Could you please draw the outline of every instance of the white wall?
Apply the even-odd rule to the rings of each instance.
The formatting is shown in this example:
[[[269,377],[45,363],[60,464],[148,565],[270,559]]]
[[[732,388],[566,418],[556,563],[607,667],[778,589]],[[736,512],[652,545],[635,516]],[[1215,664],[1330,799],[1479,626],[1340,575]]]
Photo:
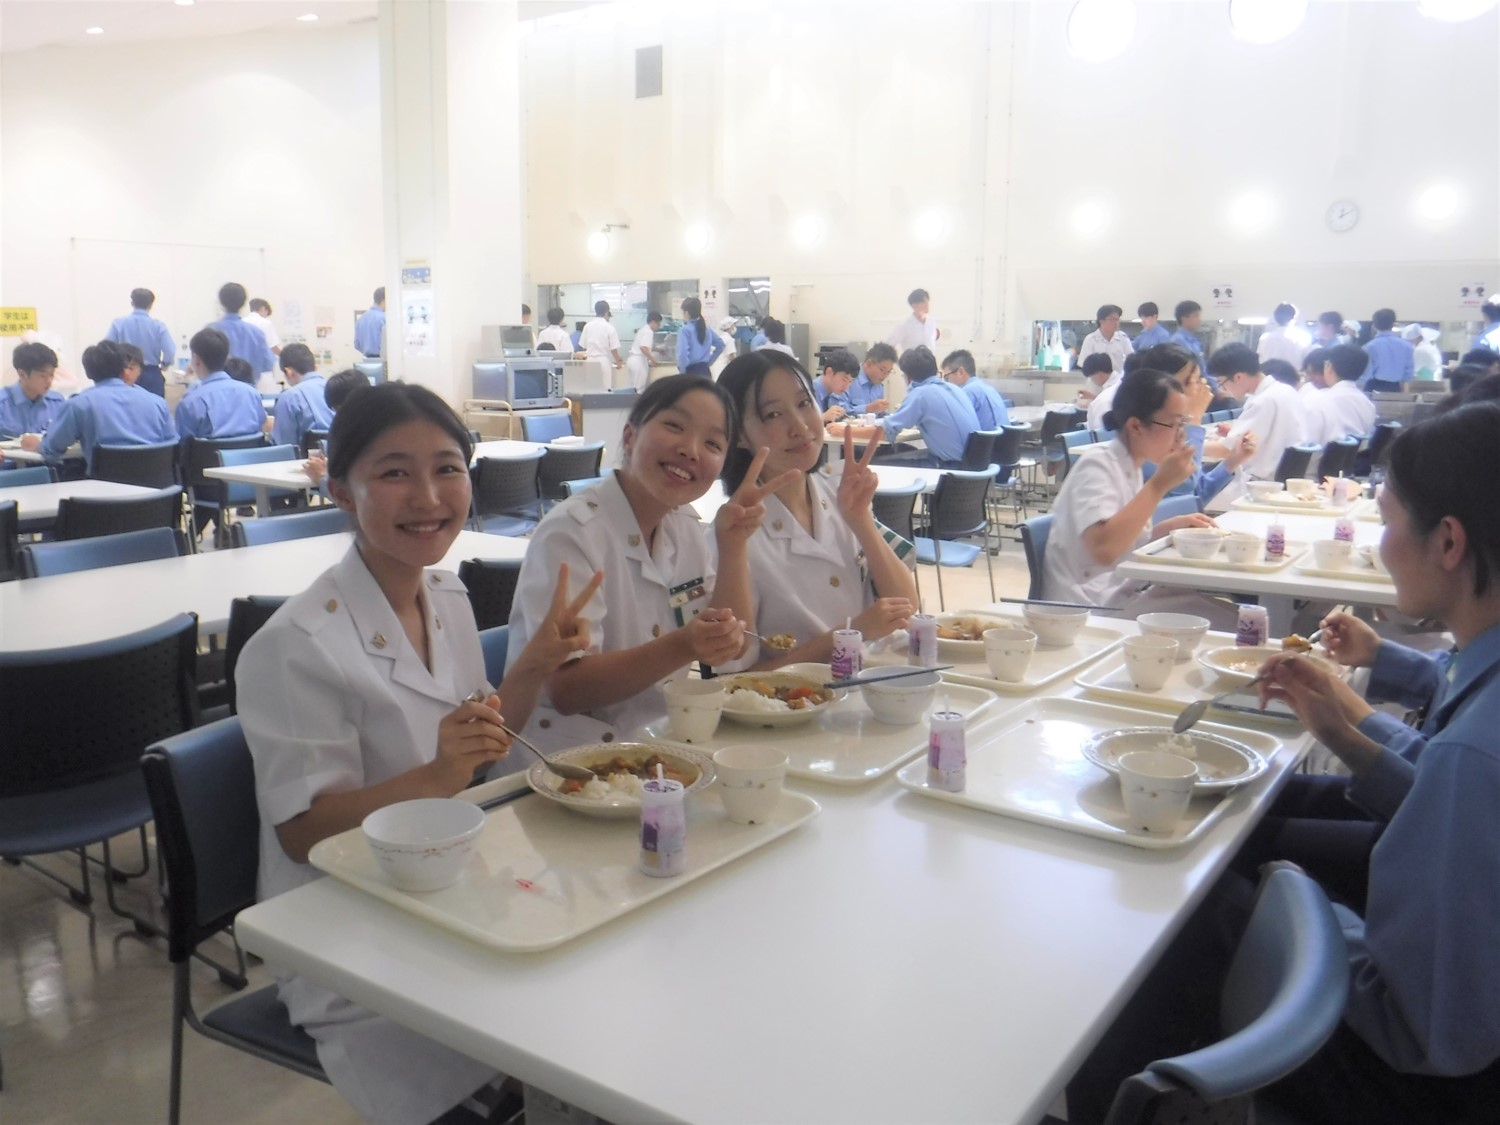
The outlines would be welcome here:
[[[238,279],[282,313],[289,300],[301,301],[309,344],[318,352],[330,344],[336,364],[352,359],[352,311],[365,306],[382,275],[383,234],[379,76],[376,27],[369,24],[163,43],[46,48],[4,56],[0,84],[0,305],[37,306],[44,337],[60,340],[65,365],[108,328],[98,312],[75,315],[86,286],[70,277],[71,239],[88,240],[86,261],[128,262],[137,251],[144,268],[133,282],[158,292],[157,310],[176,334],[191,333],[215,316],[217,284]],[[205,285],[217,253],[187,247],[244,247],[219,259],[253,263],[263,247],[264,277],[222,277]],[[334,336],[321,341],[312,338],[317,308],[334,309]],[[128,311],[128,285],[118,293],[116,316]],[[135,251],[93,240],[144,243]]]
[[[1018,350],[1017,336],[1031,316],[1088,317],[1100,302],[1208,300],[1208,286],[1229,281],[1240,296],[1232,316],[1264,315],[1281,299],[1362,317],[1389,303],[1404,317],[1459,320],[1458,285],[1478,280],[1500,283],[1500,134],[1493,121],[1500,94],[1494,62],[1500,14],[1453,26],[1421,18],[1412,2],[1313,3],[1303,28],[1282,43],[1255,48],[1233,40],[1222,3],[1139,2],[1140,22],[1127,54],[1104,64],[1078,62],[1065,49],[1066,3],[775,3],[726,6],[625,3],[533,25],[524,56],[530,275],[534,283],[770,274],[774,313],[813,324],[813,339],[879,336],[902,313],[909,288],[928,287],[948,344],[965,340],[996,359]],[[1413,196],[1433,180],[1452,181],[1464,194],[1458,216],[1434,228],[1413,217]],[[1253,236],[1237,233],[1225,215],[1232,198],[1250,189],[1266,192],[1277,210],[1270,228]],[[665,44],[665,96],[633,100],[633,48]],[[942,247],[921,247],[911,232],[914,214],[938,204],[952,220]],[[828,239],[813,252],[792,245],[789,223],[806,210],[829,217]],[[1074,206],[1097,199],[1113,217],[1100,237],[1082,240],[1070,226]],[[682,245],[683,224],[701,217],[715,223],[719,241],[698,259]],[[1334,235],[1323,222],[1328,204],[1346,197],[1364,212],[1355,231]],[[588,231],[625,221],[612,258],[596,263],[583,248]]]

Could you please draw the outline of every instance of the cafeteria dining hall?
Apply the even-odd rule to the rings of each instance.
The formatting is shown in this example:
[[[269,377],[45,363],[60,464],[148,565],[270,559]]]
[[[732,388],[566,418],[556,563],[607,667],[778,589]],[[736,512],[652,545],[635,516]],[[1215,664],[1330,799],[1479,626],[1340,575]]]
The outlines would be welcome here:
[[[1325,1125],[1493,1125],[1500,1120],[1500,506],[1500,0],[0,0],[0,1121],[17,1125],[153,1123],[456,1125],[1117,1125],[1193,1121]]]

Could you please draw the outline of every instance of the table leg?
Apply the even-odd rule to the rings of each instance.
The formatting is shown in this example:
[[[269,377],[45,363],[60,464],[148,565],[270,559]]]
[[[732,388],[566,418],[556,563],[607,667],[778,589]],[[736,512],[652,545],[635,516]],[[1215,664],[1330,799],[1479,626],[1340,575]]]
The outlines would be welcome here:
[[[266,485],[256,485],[256,516],[262,518],[269,517],[271,513],[270,496],[270,487]]]
[[[1291,633],[1295,614],[1295,598],[1284,595],[1262,595],[1259,603],[1268,609],[1269,625],[1272,642]]]

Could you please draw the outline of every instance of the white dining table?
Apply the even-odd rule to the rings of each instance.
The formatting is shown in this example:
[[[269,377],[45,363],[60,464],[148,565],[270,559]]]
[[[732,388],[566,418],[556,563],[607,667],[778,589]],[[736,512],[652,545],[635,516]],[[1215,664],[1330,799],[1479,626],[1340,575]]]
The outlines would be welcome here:
[[[271,514],[271,492],[276,491],[305,491],[315,487],[303,467],[304,460],[298,458],[289,460],[253,463],[240,465],[209,467],[202,471],[207,478],[252,485],[255,489],[256,517],[265,518]]]
[[[200,637],[225,632],[232,599],[249,595],[287,596],[302,591],[324,570],[338,562],[347,551],[353,536],[346,532],[250,547],[223,550],[0,584],[0,651],[23,651],[87,643],[136,631],[186,611],[198,613]],[[470,558],[509,560],[523,558],[528,540],[463,530],[440,565],[455,572],[460,562]]]
[[[473,458],[476,462],[479,458],[512,459],[530,454],[547,448],[547,444],[517,440],[503,439],[479,442],[473,446]]]
[[[907,794],[890,777],[853,788],[789,783],[821,804],[822,814],[781,840],[592,932],[544,953],[497,953],[330,877],[251,907],[237,918],[236,933],[247,950],[610,1121],[724,1123],[1036,1123],[1221,871],[1306,745],[1295,727],[1269,773],[1236,793],[1224,817],[1192,844],[1174,850],[1146,851]],[[970,748],[985,744],[999,717],[980,722],[969,734]]]
[[[875,464],[869,467],[876,473],[881,489],[909,488],[913,483],[921,484],[923,494],[934,491],[938,480],[945,470],[894,465]],[[705,495],[691,505],[702,522],[711,522],[726,498],[722,482],[715,480]],[[835,480],[842,475],[842,460],[829,462],[818,471],[824,475]]]
[[[96,499],[125,499],[149,495],[157,490],[139,486],[103,480],[87,479],[5,488],[0,474],[0,503],[14,500],[17,504],[17,517],[23,529],[29,526],[45,525],[55,521],[61,500],[71,498]]]

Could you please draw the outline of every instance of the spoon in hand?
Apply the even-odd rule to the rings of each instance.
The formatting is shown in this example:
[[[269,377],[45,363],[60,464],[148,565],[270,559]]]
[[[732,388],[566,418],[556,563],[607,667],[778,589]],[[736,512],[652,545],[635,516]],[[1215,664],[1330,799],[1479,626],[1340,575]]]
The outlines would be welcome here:
[[[502,723],[501,728],[504,732],[536,755],[549,771],[562,778],[587,782],[594,779],[596,775],[592,770],[572,764],[555,762],[519,734]],[[483,702],[489,693],[481,691],[475,691],[466,698],[466,702]]]

